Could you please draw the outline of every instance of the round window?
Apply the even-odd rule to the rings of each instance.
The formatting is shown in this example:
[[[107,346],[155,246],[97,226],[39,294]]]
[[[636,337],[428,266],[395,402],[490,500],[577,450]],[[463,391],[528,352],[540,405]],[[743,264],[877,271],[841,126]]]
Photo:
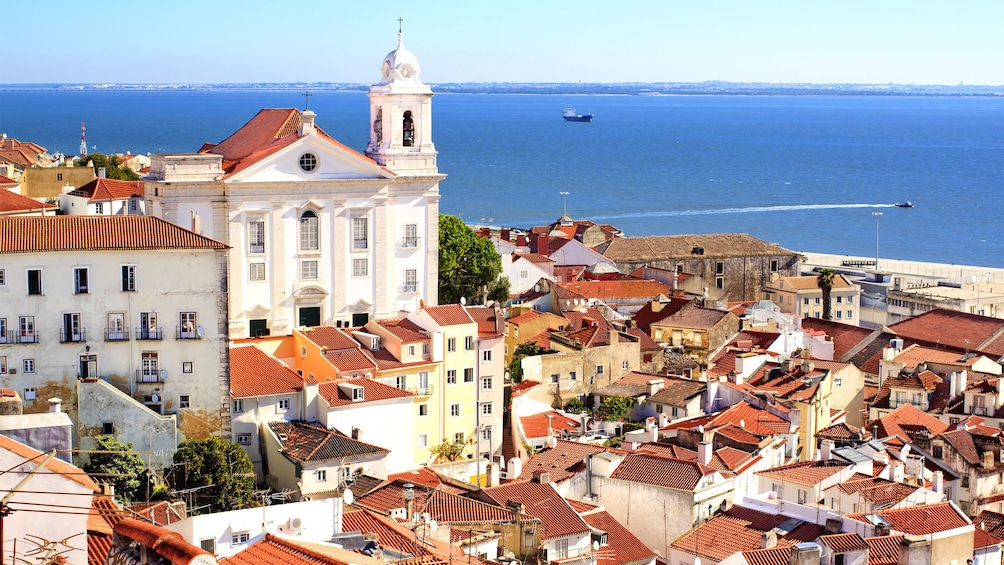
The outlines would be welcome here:
[[[307,152],[300,156],[299,161],[299,165],[302,170],[309,173],[316,169],[317,165],[317,157],[313,153]]]

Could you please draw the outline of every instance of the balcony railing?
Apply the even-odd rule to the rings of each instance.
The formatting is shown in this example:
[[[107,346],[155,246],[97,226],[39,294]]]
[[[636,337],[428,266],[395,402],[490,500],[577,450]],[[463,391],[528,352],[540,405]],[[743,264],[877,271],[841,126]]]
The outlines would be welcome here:
[[[60,330],[60,342],[63,343],[86,342],[86,329],[82,328],[75,331],[64,328]]]
[[[972,414],[983,416],[989,415],[990,412],[988,408],[984,406],[973,406],[971,409]]]
[[[142,384],[152,384],[163,383],[164,381],[159,370],[136,369],[136,382]]]
[[[418,284],[416,283],[414,284],[405,284],[404,287],[404,292],[406,293],[413,294],[418,292]]]
[[[433,394],[433,388],[430,384],[429,386],[408,387],[406,390],[418,396],[429,396]]]
[[[420,243],[420,238],[416,237],[403,237],[400,242],[400,247],[408,249],[415,249],[419,247]]]
[[[591,547],[582,547],[580,548],[548,550],[546,557],[548,562],[555,562],[562,561],[566,562],[571,561],[590,558],[593,553]]]
[[[128,341],[130,338],[130,333],[127,327],[119,330],[107,328],[104,331],[104,341]]]
[[[17,330],[12,330],[7,332],[5,337],[5,341],[0,342],[1,343],[16,344],[20,343],[25,344],[34,343],[38,343],[37,333],[33,331],[29,332],[21,332]]]
[[[176,339],[181,340],[200,339],[197,330],[193,327],[176,327]]]
[[[162,328],[158,327],[140,327],[135,330],[136,339],[143,340],[163,340]]]

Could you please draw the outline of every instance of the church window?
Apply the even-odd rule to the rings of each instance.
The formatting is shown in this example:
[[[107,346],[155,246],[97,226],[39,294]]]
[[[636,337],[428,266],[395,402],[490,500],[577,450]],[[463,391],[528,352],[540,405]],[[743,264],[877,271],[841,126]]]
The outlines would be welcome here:
[[[314,171],[317,166],[317,157],[313,153],[307,152],[300,156],[299,161],[299,165],[302,170],[309,173]]]
[[[352,218],[352,238],[353,236],[352,247],[355,250],[363,250],[368,249],[368,218],[362,217]]]
[[[411,111],[405,111],[403,119],[403,146],[413,146],[414,142],[414,124]]]
[[[363,277],[368,276],[368,263],[367,259],[353,259],[353,276],[359,277]]]
[[[248,222],[248,231],[249,253],[265,253],[265,222],[262,220]]]
[[[316,213],[312,210],[305,210],[300,217],[300,250],[316,250],[319,248],[318,225],[318,219]]]

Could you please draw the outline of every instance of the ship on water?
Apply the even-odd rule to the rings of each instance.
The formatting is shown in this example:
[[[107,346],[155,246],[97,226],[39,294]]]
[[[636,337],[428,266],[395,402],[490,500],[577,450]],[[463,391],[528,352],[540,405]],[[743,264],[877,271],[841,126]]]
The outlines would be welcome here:
[[[572,122],[591,122],[594,116],[593,114],[578,114],[575,108],[565,108],[563,114],[564,120]]]

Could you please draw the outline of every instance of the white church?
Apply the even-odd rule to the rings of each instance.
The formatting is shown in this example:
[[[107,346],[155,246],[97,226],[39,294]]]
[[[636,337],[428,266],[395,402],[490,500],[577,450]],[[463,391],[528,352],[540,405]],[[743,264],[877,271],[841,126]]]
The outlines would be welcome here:
[[[381,81],[369,89],[372,130],[364,155],[331,138],[316,124],[314,111],[291,109],[263,109],[246,124],[217,145],[206,144],[197,153],[154,155],[149,175],[144,179],[148,213],[228,244],[229,333],[232,338],[287,334],[295,327],[325,325],[357,328],[371,319],[396,317],[400,311],[436,304],[438,273],[438,220],[439,182],[446,177],[437,169],[437,153],[431,137],[431,89],[421,81],[418,59],[404,47],[400,33],[397,48],[383,59]]]

